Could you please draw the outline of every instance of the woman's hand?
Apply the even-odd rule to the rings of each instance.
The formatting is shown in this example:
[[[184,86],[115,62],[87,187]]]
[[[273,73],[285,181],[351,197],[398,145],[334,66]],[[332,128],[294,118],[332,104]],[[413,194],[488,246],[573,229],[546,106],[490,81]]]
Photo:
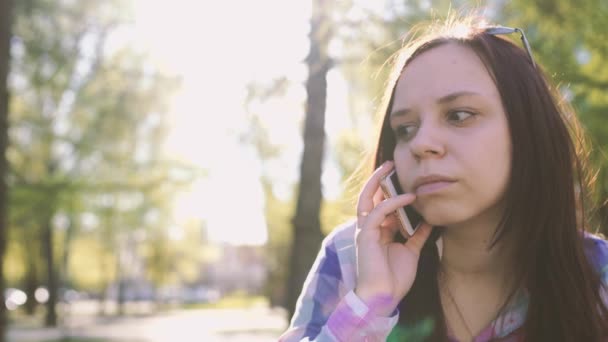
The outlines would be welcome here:
[[[392,161],[388,161],[375,171],[365,185],[359,197],[357,208],[357,226],[355,235],[357,259],[357,282],[355,293],[373,310],[379,315],[388,316],[392,313],[402,298],[408,293],[415,279],[420,251],[428,238],[432,229],[430,225],[424,222],[405,243],[393,242],[394,235],[399,229],[399,223],[393,214],[396,209],[412,203],[415,199],[415,194],[405,194],[384,200],[380,187],[380,180],[390,172],[394,166]]]

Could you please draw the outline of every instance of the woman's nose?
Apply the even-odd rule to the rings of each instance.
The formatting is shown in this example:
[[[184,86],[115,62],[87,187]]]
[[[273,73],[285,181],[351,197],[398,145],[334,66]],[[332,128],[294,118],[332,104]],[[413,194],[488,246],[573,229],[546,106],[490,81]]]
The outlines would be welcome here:
[[[445,153],[445,146],[440,128],[438,125],[432,122],[427,121],[425,122],[421,122],[415,135],[409,144],[411,153],[418,159],[433,157],[442,157]]]

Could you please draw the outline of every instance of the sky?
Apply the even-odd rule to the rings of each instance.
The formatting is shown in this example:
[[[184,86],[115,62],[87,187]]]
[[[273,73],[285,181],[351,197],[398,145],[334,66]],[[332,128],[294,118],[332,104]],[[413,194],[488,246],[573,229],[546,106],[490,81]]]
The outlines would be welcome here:
[[[187,161],[208,170],[208,177],[196,181],[189,190],[180,194],[174,206],[176,226],[193,218],[205,220],[210,240],[235,244],[263,244],[267,239],[263,191],[259,180],[263,169],[274,177],[276,194],[284,198],[290,197],[291,185],[297,180],[302,146],[299,123],[303,115],[305,95],[303,85],[307,72],[302,62],[309,49],[308,36],[311,1],[260,0],[256,1],[241,0],[220,2],[177,0],[133,0],[135,7],[135,28],[134,39],[149,50],[153,61],[167,71],[180,77],[183,83],[173,98],[169,113],[171,126],[166,143],[166,151],[171,157]],[[253,147],[239,143],[239,136],[248,130],[248,114],[244,105],[247,85],[251,82],[267,83],[285,75],[297,85],[290,88],[283,97],[251,106],[268,130],[269,140],[283,147],[283,159],[262,166]],[[329,76],[327,120],[326,129],[331,132],[342,129],[346,120],[346,84],[340,74],[332,71]],[[323,177],[327,197],[338,196],[340,189],[340,174],[335,164],[328,160]]]

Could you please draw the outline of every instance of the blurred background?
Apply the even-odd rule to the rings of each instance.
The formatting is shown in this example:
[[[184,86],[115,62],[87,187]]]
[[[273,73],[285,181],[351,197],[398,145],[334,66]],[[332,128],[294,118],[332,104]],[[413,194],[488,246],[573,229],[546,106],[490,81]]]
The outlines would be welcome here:
[[[0,163],[7,187],[0,187],[0,241],[4,302],[0,312],[1,341],[275,341],[287,326],[296,298],[324,236],[353,215],[358,186],[347,181],[374,146],[376,114],[387,70],[383,65],[402,43],[407,31],[418,21],[445,17],[450,11],[475,10],[500,24],[525,28],[536,59],[543,64],[564,97],[573,103],[594,144],[589,157],[596,176],[596,226],[608,229],[608,172],[605,152],[608,137],[608,0],[490,0],[486,1],[380,0],[244,0],[222,1],[154,0],[0,0],[2,94],[7,86],[8,102],[2,97],[0,107],[0,151],[5,149],[6,161]]]

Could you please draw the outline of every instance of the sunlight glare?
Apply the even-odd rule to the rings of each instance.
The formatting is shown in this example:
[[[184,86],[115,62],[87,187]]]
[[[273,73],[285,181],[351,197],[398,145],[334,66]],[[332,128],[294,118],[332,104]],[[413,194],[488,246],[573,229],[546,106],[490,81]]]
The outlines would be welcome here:
[[[244,108],[247,83],[257,80],[267,80],[283,76],[302,77],[301,64],[308,50],[307,37],[310,2],[288,2],[277,0],[217,2],[196,2],[184,0],[133,0],[136,14],[135,39],[143,43],[151,50],[155,62],[181,78],[181,88],[172,101],[170,112],[170,130],[165,147],[166,152],[171,158],[192,163],[207,170],[209,178],[198,182],[178,197],[174,206],[174,218],[176,226],[192,217],[204,220],[211,240],[242,244],[262,244],[267,240],[266,225],[264,214],[264,196],[260,182],[261,171],[260,162],[250,148],[239,143],[239,137],[248,130],[246,112]],[[299,135],[296,117],[301,107],[292,100],[270,109],[279,113],[266,122],[272,135],[295,151],[292,156],[297,155],[298,145],[293,139]],[[292,165],[298,165],[297,158]]]

